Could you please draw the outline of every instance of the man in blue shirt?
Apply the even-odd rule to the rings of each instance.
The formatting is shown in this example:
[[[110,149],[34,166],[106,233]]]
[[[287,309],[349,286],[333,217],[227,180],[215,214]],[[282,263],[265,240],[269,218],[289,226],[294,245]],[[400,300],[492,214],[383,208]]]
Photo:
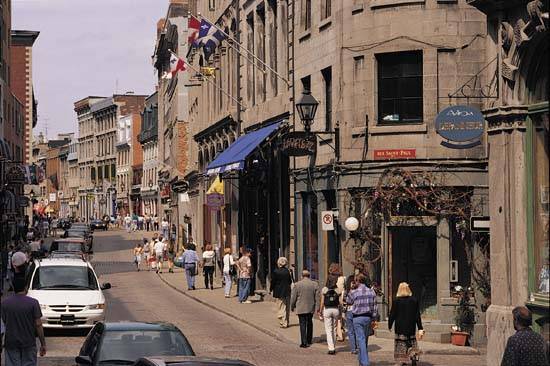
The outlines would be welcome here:
[[[369,362],[367,346],[368,346],[368,338],[372,320],[376,318],[378,314],[377,312],[376,293],[371,289],[366,286],[367,279],[364,274],[358,274],[356,277],[357,288],[351,290],[346,299],[346,303],[352,306],[351,311],[353,315],[353,325],[356,337],[356,341],[359,349],[358,357],[360,366],[368,366]]]
[[[193,244],[189,244],[188,249],[184,251],[183,256],[182,254],[183,264],[185,269],[187,282],[188,286],[188,290],[195,290],[195,278],[197,271],[197,265],[199,261],[198,255],[195,250],[196,246]]]

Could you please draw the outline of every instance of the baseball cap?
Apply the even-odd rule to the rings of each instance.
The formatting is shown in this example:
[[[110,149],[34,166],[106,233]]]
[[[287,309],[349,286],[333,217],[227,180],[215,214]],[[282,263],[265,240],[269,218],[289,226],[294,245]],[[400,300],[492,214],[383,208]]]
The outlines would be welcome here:
[[[25,253],[19,251],[19,252],[14,253],[11,260],[12,264],[12,265],[17,267],[22,265],[26,263],[27,261],[27,257]]]

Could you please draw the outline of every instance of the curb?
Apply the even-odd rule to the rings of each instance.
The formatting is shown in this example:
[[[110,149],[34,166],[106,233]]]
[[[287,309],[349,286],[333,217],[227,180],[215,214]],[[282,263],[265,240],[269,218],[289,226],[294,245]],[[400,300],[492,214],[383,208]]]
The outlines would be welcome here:
[[[210,308],[226,315],[236,320],[246,324],[267,335],[270,336],[283,343],[293,344],[296,342],[292,342],[284,337],[281,336],[277,333],[251,322],[244,318],[239,317],[221,308],[199,299],[179,289],[175,286],[171,284],[167,281],[159,274],[157,274],[160,279],[163,282],[171,288],[190,299],[195,301]]]

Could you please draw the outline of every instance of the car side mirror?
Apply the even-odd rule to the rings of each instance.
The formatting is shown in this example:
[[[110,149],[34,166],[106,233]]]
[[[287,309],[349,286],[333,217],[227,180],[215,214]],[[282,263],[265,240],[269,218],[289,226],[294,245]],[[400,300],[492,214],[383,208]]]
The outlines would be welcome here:
[[[91,356],[78,356],[75,358],[75,362],[79,365],[92,365],[92,361],[90,357]]]
[[[111,288],[111,284],[107,282],[107,283],[102,284],[101,287],[102,290],[107,290]]]

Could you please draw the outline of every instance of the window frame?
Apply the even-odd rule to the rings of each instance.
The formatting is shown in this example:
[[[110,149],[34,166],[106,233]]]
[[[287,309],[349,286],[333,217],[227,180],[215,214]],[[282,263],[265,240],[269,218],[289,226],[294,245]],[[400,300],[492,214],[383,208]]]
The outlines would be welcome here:
[[[407,51],[388,52],[375,54],[376,66],[377,109],[377,125],[387,126],[388,125],[416,125],[424,123],[424,89],[423,82],[424,78],[423,61],[424,57],[423,50],[405,50]],[[406,89],[403,84],[414,79],[419,83],[419,94],[416,96],[405,96],[398,94],[390,98],[384,95],[382,83],[389,80],[395,80],[396,84],[395,88],[397,92]],[[420,100],[419,104],[418,117],[405,119],[403,117],[403,112],[404,108],[403,103],[406,100]],[[399,120],[383,120],[383,105],[385,101],[390,101],[392,100],[398,104],[397,109],[393,112],[398,112]],[[415,75],[405,75],[404,67],[413,63],[403,62],[406,60],[410,61],[417,57],[417,64],[419,72]],[[382,66],[392,67],[393,65],[396,69],[396,73],[392,75],[383,76]]]

